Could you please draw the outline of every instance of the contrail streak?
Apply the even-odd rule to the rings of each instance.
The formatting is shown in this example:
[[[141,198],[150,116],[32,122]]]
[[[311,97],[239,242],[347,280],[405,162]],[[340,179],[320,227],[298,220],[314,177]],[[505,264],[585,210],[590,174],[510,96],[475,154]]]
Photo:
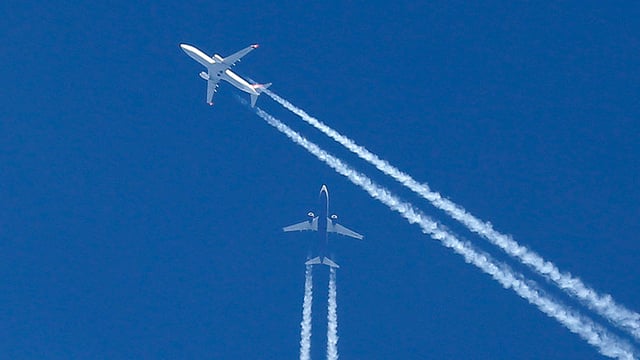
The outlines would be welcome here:
[[[434,206],[442,210],[474,232],[475,232],[548,279],[555,283],[559,288],[578,299],[586,306],[609,320],[615,325],[626,331],[640,341],[640,315],[615,302],[611,295],[599,293],[568,272],[561,272],[555,264],[542,258],[539,254],[518,243],[511,237],[494,230],[492,225],[475,217],[460,206],[436,192],[432,191],[426,183],[419,183],[410,176],[379,157],[349,138],[336,131],[299,108],[269,90],[263,91],[274,100],[361,158],[373,165],[381,171],[429,201]]]
[[[313,285],[312,276],[312,265],[306,265],[305,278],[305,289],[304,294],[301,327],[300,354],[300,360],[310,360],[311,339],[312,319],[311,315],[312,303],[312,289]]]
[[[328,292],[328,312],[327,317],[328,321],[327,338],[327,360],[338,360],[338,350],[337,346],[338,340],[337,330],[338,326],[337,320],[337,302],[336,279],[336,269],[333,267],[330,268],[330,276]]]
[[[473,264],[500,283],[504,288],[513,290],[520,296],[532,304],[536,305],[540,311],[555,319],[572,332],[579,336],[592,346],[596,347],[601,354],[609,357],[623,359],[634,359],[635,350],[630,345],[587,317],[552,299],[531,286],[532,281],[525,281],[523,277],[502,264],[498,265],[488,254],[477,251],[468,243],[459,240],[410,204],[402,201],[385,189],[376,184],[365,175],[353,169],[339,159],[331,155],[290,128],[266,112],[256,106],[255,113],[298,145],[302,147],[339,173],[364,190],[373,198],[381,202],[400,214],[412,224],[417,224],[421,227],[422,231],[463,257],[467,263]]]

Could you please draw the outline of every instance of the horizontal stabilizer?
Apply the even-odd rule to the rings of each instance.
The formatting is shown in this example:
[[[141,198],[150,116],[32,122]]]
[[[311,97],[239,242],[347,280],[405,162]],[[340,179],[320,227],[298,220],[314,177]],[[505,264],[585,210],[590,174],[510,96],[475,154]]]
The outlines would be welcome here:
[[[255,107],[255,104],[259,95],[273,83],[270,83],[266,84],[255,84],[251,86],[256,90],[257,95],[251,94],[251,107]]]
[[[331,259],[325,257],[322,262],[324,264],[329,266],[330,267],[335,268],[339,268],[339,265],[331,260]]]
[[[323,264],[333,268],[339,268],[339,265],[330,259],[326,257],[320,258],[322,257],[316,257],[312,259],[311,259],[306,262],[305,261],[305,265],[310,265]]]
[[[319,256],[315,258],[311,259],[306,262],[305,261],[305,265],[310,265],[321,264],[322,262]]]

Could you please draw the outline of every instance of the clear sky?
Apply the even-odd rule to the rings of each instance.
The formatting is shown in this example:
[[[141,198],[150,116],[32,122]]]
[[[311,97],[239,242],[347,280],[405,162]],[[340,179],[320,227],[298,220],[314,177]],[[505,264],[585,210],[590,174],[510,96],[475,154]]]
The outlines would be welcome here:
[[[416,6],[414,1],[378,2],[133,2],[127,1],[2,2],[0,94],[0,359],[294,359],[298,357],[305,262],[313,235],[281,233],[281,227],[302,220],[316,207],[320,185],[328,184],[332,207],[344,224],[366,236],[363,242],[340,237],[329,245],[337,263],[340,359],[601,359],[596,349],[435,241],[267,125],[235,98],[249,96],[223,82],[212,107],[205,105],[205,83],[196,75],[203,69],[178,48],[183,41],[223,57],[256,42],[262,45],[234,68],[237,73],[260,82],[273,82],[272,90],[430,186],[567,271],[631,309],[640,312],[640,189],[640,100],[640,6],[590,2],[556,4],[448,1]],[[548,293],[626,339],[630,338],[546,281],[338,145],[263,94],[258,105],[452,229],[457,234],[539,283]],[[316,322],[323,322],[327,271],[316,272]],[[314,347],[325,345],[324,333],[318,329],[313,336]]]

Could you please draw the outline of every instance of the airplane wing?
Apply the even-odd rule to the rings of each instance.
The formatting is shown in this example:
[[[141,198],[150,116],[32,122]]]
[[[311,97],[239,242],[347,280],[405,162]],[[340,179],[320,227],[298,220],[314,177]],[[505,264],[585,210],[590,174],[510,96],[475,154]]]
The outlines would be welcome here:
[[[343,226],[339,224],[335,223],[332,222],[331,219],[327,219],[327,230],[328,232],[332,232],[351,237],[356,239],[361,240],[365,237],[364,236]]]
[[[317,231],[318,220],[317,216],[310,221],[308,220],[303,222],[288,226],[283,228],[283,231],[287,232],[294,231],[306,231],[308,230]]]
[[[219,80],[213,80],[209,79],[208,81],[207,79],[207,103],[209,104],[213,104],[212,99],[218,87]]]
[[[258,47],[258,45],[254,44],[235,53],[223,59],[223,62],[229,66],[230,67],[234,66],[236,62],[237,62],[244,56],[250,52],[254,49]]]

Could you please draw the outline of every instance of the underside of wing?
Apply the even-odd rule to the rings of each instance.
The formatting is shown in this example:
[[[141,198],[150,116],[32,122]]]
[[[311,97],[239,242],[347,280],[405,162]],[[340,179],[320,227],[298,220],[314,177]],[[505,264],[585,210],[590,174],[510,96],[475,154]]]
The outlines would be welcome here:
[[[213,96],[217,90],[219,84],[219,80],[213,80],[209,79],[211,80],[207,80],[207,103],[211,105],[213,104]]]
[[[339,224],[335,223],[333,223],[329,218],[328,220],[327,227],[327,231],[330,232],[336,233],[354,238],[359,240],[363,240],[364,236]]]
[[[258,47],[257,44],[256,45],[252,45],[224,58],[223,62],[229,66],[234,66],[240,59],[253,50]]]
[[[317,217],[313,219],[305,221],[292,225],[283,228],[283,231],[287,232],[294,231],[317,231],[318,218]]]

